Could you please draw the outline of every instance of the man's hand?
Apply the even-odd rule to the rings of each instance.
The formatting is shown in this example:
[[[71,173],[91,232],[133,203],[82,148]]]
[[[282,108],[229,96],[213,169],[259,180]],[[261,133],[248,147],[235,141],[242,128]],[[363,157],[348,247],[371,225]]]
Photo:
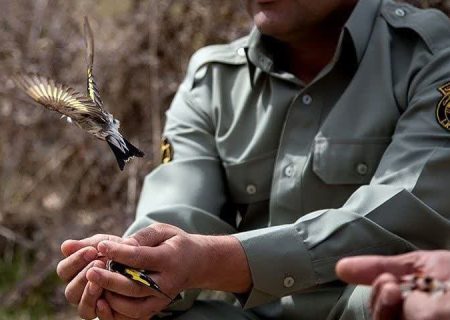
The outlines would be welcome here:
[[[106,240],[118,242],[123,241],[122,238],[110,235],[99,234],[82,240],[67,240],[61,246],[61,250],[65,258],[57,265],[57,273],[60,278],[67,283],[65,295],[69,303],[73,304],[78,306],[78,312],[81,317],[85,319],[92,319],[96,317],[96,311],[98,302],[103,291],[102,288],[95,284],[90,282],[86,278],[86,274],[89,269],[93,267],[105,269],[105,261],[98,260],[98,253],[97,246],[100,241]],[[105,300],[99,304],[105,308]]]
[[[404,319],[450,319],[450,304],[448,303],[450,296],[450,292],[440,295],[430,295],[416,290],[409,294],[403,299],[400,286],[400,280],[402,276],[420,273],[445,282],[450,280],[450,251],[416,251],[409,253],[392,257],[376,256],[362,256],[341,259],[336,267],[337,275],[345,281],[350,283],[372,285],[373,289],[371,304],[374,319],[398,319],[402,314]]]
[[[170,225],[162,224],[155,224],[140,231],[121,243],[112,241],[101,241],[97,247],[100,253],[110,259],[137,269],[143,269],[149,271],[151,276],[165,293],[173,298],[180,292],[186,289],[193,288],[215,289],[238,292],[244,292],[250,288],[251,282],[249,270],[245,255],[239,241],[231,236],[206,236],[189,234],[180,229]],[[87,280],[97,285],[105,290],[105,298],[111,309],[99,316],[101,320],[132,319],[147,319],[165,308],[171,302],[168,298],[156,291],[116,273],[101,268],[93,267],[86,272]],[[104,306],[100,305],[98,311]]]

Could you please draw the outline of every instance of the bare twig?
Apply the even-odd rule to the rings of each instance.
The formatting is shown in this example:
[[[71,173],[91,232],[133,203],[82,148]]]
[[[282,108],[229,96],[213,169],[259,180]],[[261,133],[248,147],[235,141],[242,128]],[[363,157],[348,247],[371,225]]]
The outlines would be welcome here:
[[[56,170],[69,158],[76,152],[76,149],[72,147],[67,147],[56,154],[51,160],[47,162],[46,166],[39,171],[32,183],[24,187],[20,195],[18,203],[25,201],[41,183],[47,176]]]
[[[161,118],[161,111],[162,104],[161,93],[160,60],[158,56],[158,52],[160,43],[160,37],[162,25],[161,23],[164,13],[168,10],[174,1],[165,1],[153,0],[149,8],[149,72],[150,94],[150,114],[152,130],[152,164],[157,164],[160,162],[156,158],[160,153],[160,143],[162,131]]]
[[[45,10],[48,4],[48,0],[37,0],[33,2],[34,4],[33,13],[33,17],[31,20],[32,22],[28,39],[27,50],[28,53],[32,53],[37,39],[41,30],[42,23],[44,16]]]
[[[21,235],[8,228],[4,226],[0,225],[0,236],[5,238],[10,241],[18,244],[26,249],[31,249],[34,247],[33,242],[27,239]]]
[[[126,211],[127,215],[131,215],[134,212],[137,199],[137,193],[138,195],[137,186],[138,182],[137,181],[138,172],[138,168],[136,163],[131,163],[129,169],[127,185],[127,198]]]
[[[21,302],[28,294],[32,289],[40,285],[48,275],[54,272],[59,259],[56,257],[48,259],[43,259],[34,265],[34,266],[23,280],[18,282],[15,287],[11,290],[0,295],[0,305],[4,307],[10,307]]]
[[[160,23],[161,19],[160,10],[160,5],[161,1],[157,0],[153,0],[151,6],[149,6],[149,72],[150,94],[150,113],[152,132],[152,162],[157,163],[154,158],[159,154],[159,146],[161,134],[161,118],[160,120],[161,104],[159,90],[160,79],[159,78],[159,62],[157,54],[158,54]]]

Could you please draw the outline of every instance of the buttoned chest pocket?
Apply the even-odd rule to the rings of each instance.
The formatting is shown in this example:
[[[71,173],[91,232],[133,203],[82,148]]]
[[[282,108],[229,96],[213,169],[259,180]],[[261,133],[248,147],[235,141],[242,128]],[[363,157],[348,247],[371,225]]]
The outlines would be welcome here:
[[[320,178],[324,182],[328,184],[368,184],[373,176],[384,153],[391,140],[390,138],[341,139],[325,138],[316,138],[314,147],[313,162],[313,170]]]
[[[224,163],[225,172],[227,177],[228,190],[232,201],[238,204],[248,204],[269,199],[276,153],[274,152],[270,154],[239,163]]]

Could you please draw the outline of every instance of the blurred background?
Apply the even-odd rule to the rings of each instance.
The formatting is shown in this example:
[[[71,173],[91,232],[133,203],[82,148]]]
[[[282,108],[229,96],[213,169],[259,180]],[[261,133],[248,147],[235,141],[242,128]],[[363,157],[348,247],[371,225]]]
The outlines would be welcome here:
[[[240,1],[176,0],[80,0],[74,1],[52,0],[0,0],[0,319],[77,319],[74,308],[65,303],[64,287],[55,274],[56,263],[61,259],[59,245],[66,239],[78,239],[97,233],[121,234],[132,221],[143,178],[160,160],[160,136],[164,121],[164,113],[184,75],[189,57],[197,49],[208,44],[228,42],[246,34],[251,29],[251,22],[245,13]],[[85,49],[83,39],[83,16],[89,16],[95,39],[94,73],[105,105],[121,122],[121,132],[133,143],[146,153],[146,158],[132,160],[121,173],[108,146],[64,121],[59,121],[59,116],[33,103],[17,91],[7,76],[19,70],[38,72],[84,92],[86,84]],[[425,1],[407,1],[421,7],[435,7],[450,13],[450,0]]]

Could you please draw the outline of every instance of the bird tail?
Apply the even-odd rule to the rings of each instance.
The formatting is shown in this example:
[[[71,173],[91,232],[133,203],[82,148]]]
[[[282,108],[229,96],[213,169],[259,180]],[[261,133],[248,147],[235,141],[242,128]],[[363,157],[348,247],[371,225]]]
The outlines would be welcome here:
[[[128,141],[124,138],[120,139],[110,134],[106,139],[107,142],[114,154],[116,158],[120,170],[123,170],[125,163],[132,159],[134,157],[143,157],[144,153],[140,150],[134,146]],[[119,141],[122,140],[124,141]]]

